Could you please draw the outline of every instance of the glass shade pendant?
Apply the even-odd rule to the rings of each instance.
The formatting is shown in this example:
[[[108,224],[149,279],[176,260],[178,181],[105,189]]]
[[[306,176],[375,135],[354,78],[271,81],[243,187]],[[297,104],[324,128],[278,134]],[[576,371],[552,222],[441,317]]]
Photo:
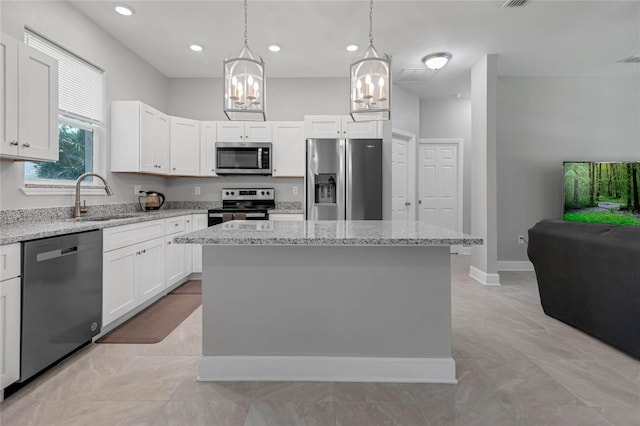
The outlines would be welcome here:
[[[369,46],[363,53],[355,57],[350,66],[350,87],[351,91],[350,114],[354,121],[390,120],[391,82],[391,58],[386,54],[377,52],[373,44],[373,0],[370,0],[370,13]]]
[[[224,89],[223,110],[230,121],[266,121],[265,106],[266,91],[264,73],[264,63],[261,57],[254,55],[249,48],[247,38],[247,0],[244,0],[244,22],[245,26],[244,37],[244,45],[239,55],[234,58],[228,58],[223,61],[224,73]]]

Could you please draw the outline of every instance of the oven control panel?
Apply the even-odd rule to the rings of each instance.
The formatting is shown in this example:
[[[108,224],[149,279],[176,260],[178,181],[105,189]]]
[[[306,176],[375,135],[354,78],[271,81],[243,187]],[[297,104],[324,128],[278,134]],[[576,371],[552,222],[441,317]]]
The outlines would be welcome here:
[[[222,194],[221,198],[223,201],[238,200],[275,200],[275,188],[222,188]]]

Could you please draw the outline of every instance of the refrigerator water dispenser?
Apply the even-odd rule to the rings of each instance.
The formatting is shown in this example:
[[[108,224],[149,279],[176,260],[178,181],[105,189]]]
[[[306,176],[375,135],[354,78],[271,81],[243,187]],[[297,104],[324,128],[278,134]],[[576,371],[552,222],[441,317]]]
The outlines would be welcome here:
[[[320,174],[315,174],[315,204],[336,204],[336,173],[322,173]]]

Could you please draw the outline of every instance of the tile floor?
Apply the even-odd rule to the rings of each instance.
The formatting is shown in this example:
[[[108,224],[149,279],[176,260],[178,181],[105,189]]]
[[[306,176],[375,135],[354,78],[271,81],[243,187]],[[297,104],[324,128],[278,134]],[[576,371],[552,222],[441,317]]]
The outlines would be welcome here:
[[[269,382],[197,383],[195,379],[201,344],[201,309],[197,310],[163,342],[151,345],[90,345],[0,404],[0,426],[26,425],[175,425],[186,426],[329,425],[333,426],[506,425],[582,426],[593,425],[640,425],[640,362],[572,328],[544,315],[540,306],[534,273],[501,273],[502,287],[484,287],[468,277],[468,256],[453,256],[452,275],[453,316],[453,349],[457,364],[458,385],[413,384]]]

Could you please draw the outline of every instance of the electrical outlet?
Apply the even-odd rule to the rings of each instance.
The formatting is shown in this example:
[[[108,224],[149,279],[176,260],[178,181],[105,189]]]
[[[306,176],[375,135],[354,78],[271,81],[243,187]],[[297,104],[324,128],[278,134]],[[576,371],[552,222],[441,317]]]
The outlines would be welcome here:
[[[201,193],[201,187],[199,186],[195,186],[195,195],[200,195]]]
[[[134,193],[135,195],[139,195],[139,194],[141,190],[141,185],[134,185]]]
[[[522,235],[518,235],[518,244],[524,244],[525,242],[525,237]]]
[[[298,193],[298,186],[294,185],[293,188],[293,195],[297,195]]]

